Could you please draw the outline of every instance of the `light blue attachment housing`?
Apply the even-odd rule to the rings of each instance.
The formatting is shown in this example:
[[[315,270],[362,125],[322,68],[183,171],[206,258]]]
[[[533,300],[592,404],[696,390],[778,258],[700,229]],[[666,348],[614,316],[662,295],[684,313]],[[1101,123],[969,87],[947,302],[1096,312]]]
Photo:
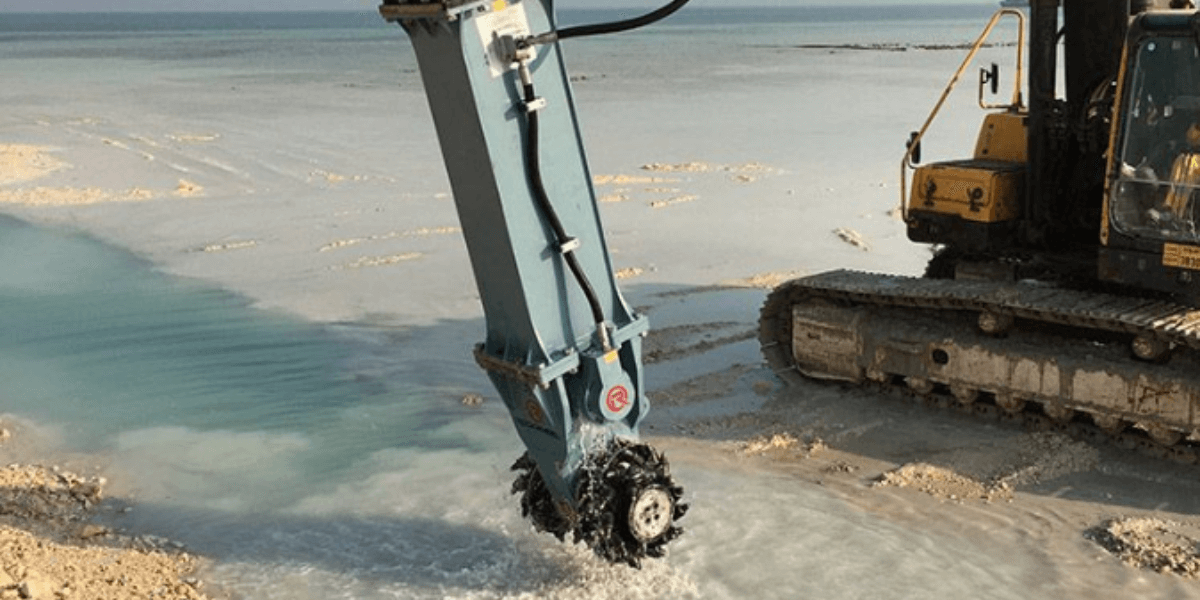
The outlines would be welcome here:
[[[380,9],[384,17],[401,25],[411,38],[428,97],[486,319],[486,340],[474,352],[507,406],[517,430],[553,495],[574,509],[577,475],[586,455],[603,450],[614,437],[633,438],[649,407],[644,392],[640,344],[649,324],[629,308],[617,288],[580,135],[568,79],[557,42],[518,49],[521,39],[555,29],[551,0],[404,2],[387,1]],[[578,244],[559,241],[531,180],[531,168],[540,170],[543,186],[564,231]],[[599,326],[578,279],[566,265],[565,251],[573,252],[603,312],[603,327]],[[538,111],[537,165],[529,157],[528,110]],[[521,54],[539,101],[528,103],[516,55]]]

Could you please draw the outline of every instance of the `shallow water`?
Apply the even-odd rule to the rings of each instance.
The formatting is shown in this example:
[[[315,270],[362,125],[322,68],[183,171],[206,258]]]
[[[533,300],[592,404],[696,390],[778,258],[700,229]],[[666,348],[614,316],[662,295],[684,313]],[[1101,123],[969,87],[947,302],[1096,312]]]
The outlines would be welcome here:
[[[292,477],[319,486],[368,453],[389,447],[472,449],[471,440],[442,431],[462,418],[453,396],[480,376],[471,370],[405,349],[422,346],[417,331],[370,332],[351,325],[321,325],[254,308],[249,300],[204,283],[163,275],[142,259],[79,234],[40,228],[0,217],[0,368],[5,410],[39,421],[59,424],[64,443],[77,450],[145,454],[154,460],[168,460],[163,452],[237,476],[242,466],[269,467],[263,461],[278,461],[276,481],[261,482],[275,492],[259,489],[238,495],[237,505],[263,507],[295,501]]]
[[[107,462],[115,496],[137,500],[135,510],[110,517],[116,527],[169,536],[216,560],[206,579],[245,598],[626,598],[863,597],[924,598],[932,588],[968,594],[1038,572],[1036,562],[1007,559],[947,577],[941,568],[963,554],[988,555],[986,540],[957,539],[894,525],[801,483],[770,474],[745,472],[691,453],[676,463],[677,476],[690,490],[689,530],[668,561],[654,561],[640,572],[601,564],[585,552],[529,531],[507,490],[511,477],[503,467],[521,451],[498,402],[470,409],[458,402],[463,392],[481,388],[480,374],[460,361],[431,358],[416,349],[437,347],[458,325],[382,331],[351,325],[316,325],[255,308],[248,300],[203,283],[164,275],[143,260],[78,233],[41,228],[2,217],[0,230],[0,373],[5,410],[58,432],[60,451],[87,451]],[[1025,597],[998,592],[991,597]]]

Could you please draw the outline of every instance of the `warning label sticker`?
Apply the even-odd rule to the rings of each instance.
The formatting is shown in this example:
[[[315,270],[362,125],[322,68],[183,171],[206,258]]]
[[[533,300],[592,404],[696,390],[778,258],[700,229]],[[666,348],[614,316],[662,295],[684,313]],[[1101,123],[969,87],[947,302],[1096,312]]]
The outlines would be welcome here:
[[[531,35],[528,19],[523,2],[507,3],[495,2],[493,11],[475,18],[482,44],[487,52],[487,60],[491,76],[495,78],[512,69],[513,65],[505,54],[500,39],[507,36],[517,39]]]
[[[1163,247],[1162,265],[1166,266],[1193,270],[1200,270],[1200,247],[1177,244],[1167,243]]]

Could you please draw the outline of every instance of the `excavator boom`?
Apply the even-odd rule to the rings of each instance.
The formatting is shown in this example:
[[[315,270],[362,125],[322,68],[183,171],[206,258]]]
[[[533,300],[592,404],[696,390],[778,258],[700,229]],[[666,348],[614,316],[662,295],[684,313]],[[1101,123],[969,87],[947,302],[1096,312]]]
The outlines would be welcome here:
[[[538,529],[584,542],[608,560],[637,566],[642,558],[661,556],[667,543],[681,532],[674,524],[686,509],[662,455],[638,441],[638,427],[648,410],[642,374],[641,342],[648,329],[647,319],[629,308],[616,285],[578,127],[566,70],[555,37],[555,20],[551,0],[446,0],[433,2],[386,0],[379,10],[384,18],[400,25],[411,38],[430,105],[485,315],[487,334],[474,353],[501,396],[528,451],[513,467],[519,473],[513,491],[522,495],[522,509]]]

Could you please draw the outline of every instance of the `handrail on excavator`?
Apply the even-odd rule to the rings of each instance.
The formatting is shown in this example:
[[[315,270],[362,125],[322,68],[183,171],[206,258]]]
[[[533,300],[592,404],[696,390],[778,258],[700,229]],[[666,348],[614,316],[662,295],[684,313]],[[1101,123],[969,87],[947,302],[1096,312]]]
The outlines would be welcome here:
[[[1023,80],[1023,60],[1025,48],[1025,15],[1021,10],[1010,8],[1002,8],[993,15],[973,45],[970,51],[945,88],[935,106],[922,126],[909,142],[901,167],[900,204],[902,217],[907,221],[908,209],[907,172],[912,166],[912,159],[928,129],[940,111],[944,103],[991,34],[995,27],[1005,15],[1012,15],[1018,19],[1018,34],[1016,68],[1016,76],[1014,80],[1012,102],[1007,105],[984,105],[981,92],[979,101],[981,108],[1002,108],[1006,107],[1010,110],[1019,110],[1023,107],[1021,88]]]

